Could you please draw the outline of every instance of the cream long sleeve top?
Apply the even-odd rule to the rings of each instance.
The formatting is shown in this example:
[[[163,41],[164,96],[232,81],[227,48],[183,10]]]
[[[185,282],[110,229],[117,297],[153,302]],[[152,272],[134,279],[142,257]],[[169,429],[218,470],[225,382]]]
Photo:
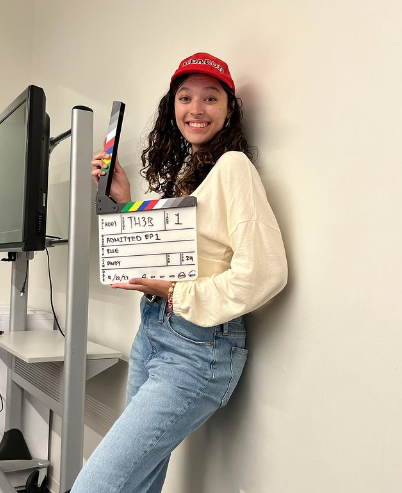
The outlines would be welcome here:
[[[197,197],[197,224],[198,278],[194,280],[177,282],[173,295],[173,309],[175,314],[195,324],[205,327],[210,327],[221,324],[258,308],[280,292],[287,283],[287,260],[280,230],[273,212],[268,202],[266,193],[257,170],[244,153],[231,151],[222,155],[205,179],[191,195]]]

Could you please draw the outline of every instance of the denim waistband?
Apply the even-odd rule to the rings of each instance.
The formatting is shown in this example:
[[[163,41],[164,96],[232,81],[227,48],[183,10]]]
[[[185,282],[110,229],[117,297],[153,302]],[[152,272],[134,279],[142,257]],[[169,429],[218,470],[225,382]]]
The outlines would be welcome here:
[[[234,329],[235,332],[245,332],[244,320],[244,316],[242,315],[220,325],[222,326],[221,330],[224,334],[228,334]],[[144,293],[144,295],[150,302],[159,304],[160,306],[159,321],[162,322],[164,317],[164,312],[167,306],[168,299],[154,295]],[[230,322],[237,323],[237,327],[229,327]],[[239,327],[239,323],[242,324],[242,327]]]

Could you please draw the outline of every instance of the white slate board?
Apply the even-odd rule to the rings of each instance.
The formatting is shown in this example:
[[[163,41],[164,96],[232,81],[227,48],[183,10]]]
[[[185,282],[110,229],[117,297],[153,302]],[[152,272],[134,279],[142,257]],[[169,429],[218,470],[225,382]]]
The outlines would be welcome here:
[[[172,199],[162,199],[154,202],[154,208],[150,210],[141,210],[99,215],[100,282],[104,284],[126,283],[132,278],[162,279],[167,281],[194,280],[198,275],[197,251],[196,216],[196,205],[185,207],[181,206],[170,208],[165,207]]]

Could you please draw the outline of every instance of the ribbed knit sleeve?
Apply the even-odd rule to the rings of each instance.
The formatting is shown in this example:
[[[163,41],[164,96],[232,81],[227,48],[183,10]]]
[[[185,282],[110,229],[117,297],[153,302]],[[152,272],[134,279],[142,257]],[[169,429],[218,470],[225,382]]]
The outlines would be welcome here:
[[[215,326],[256,309],[268,301],[283,289],[287,281],[287,260],[280,230],[268,201],[260,176],[254,166],[242,152],[227,152],[216,164],[214,168],[197,190],[199,205],[197,212],[199,259],[217,267],[215,271],[209,276],[202,275],[194,280],[176,282],[173,298],[173,307],[175,314],[191,322],[204,327]],[[222,265],[225,258],[227,267],[223,270]]]

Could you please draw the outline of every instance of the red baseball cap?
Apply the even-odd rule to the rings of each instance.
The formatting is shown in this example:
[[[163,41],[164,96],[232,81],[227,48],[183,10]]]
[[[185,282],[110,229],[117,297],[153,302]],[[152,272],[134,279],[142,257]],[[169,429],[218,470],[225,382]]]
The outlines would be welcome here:
[[[207,53],[197,53],[186,58],[180,63],[178,68],[173,75],[171,79],[171,83],[177,78],[185,74],[190,74],[199,73],[209,75],[218,79],[226,83],[234,94],[235,92],[235,85],[230,73],[228,65],[222,60]]]

